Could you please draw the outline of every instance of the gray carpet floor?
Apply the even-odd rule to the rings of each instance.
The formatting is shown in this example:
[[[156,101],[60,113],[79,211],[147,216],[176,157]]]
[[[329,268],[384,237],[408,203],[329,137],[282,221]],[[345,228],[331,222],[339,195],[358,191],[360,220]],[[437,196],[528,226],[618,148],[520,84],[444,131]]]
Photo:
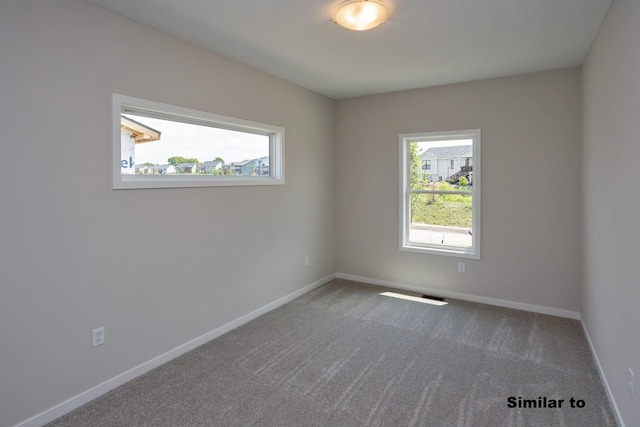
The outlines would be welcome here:
[[[543,426],[605,427],[617,425],[579,323],[574,320],[454,300],[443,307],[381,296],[384,288],[342,280],[335,280],[128,383],[49,424],[50,427],[71,426],[452,426],[456,427]],[[560,408],[517,408],[518,399],[539,399],[564,399]],[[509,397],[517,403],[515,408],[508,408]],[[570,399],[576,399],[572,409]]]

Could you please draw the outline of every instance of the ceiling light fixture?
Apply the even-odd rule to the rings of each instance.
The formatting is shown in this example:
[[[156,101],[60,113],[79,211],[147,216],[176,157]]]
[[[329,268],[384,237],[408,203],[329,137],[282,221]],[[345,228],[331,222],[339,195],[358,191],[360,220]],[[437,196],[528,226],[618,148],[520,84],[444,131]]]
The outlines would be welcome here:
[[[390,14],[389,10],[382,2],[375,0],[352,0],[343,4],[337,9],[333,15],[333,20],[339,25],[345,28],[356,31],[361,31],[371,29],[385,22],[388,18]]]

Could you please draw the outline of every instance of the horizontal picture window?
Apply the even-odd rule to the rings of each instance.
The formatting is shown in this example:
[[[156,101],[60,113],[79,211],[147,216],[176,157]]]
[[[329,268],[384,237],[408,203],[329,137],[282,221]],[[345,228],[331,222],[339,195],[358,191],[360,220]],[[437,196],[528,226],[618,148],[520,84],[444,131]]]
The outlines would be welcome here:
[[[113,94],[113,189],[197,187],[257,185],[284,185],[284,129],[280,127],[218,115],[121,95]]]

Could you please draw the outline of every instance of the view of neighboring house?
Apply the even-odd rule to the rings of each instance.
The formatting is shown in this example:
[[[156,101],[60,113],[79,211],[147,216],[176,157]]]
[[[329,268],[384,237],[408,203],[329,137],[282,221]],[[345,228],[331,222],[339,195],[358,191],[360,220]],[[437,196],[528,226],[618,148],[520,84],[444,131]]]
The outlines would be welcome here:
[[[208,161],[204,162],[201,166],[201,170],[206,174],[213,174],[215,170],[216,171],[219,170],[221,171],[223,166],[223,162],[220,160],[211,160],[213,161]]]
[[[170,164],[158,165],[149,165],[144,164],[140,165],[135,165],[135,173],[139,175],[157,175],[176,174],[176,167]]]
[[[137,144],[160,140],[161,132],[127,117],[121,114],[121,174],[126,175],[134,174],[138,173],[138,168],[135,163],[135,145]]]
[[[238,162],[234,162],[226,164],[222,167],[226,170],[231,169],[234,175],[250,175],[269,176],[269,156],[256,159],[251,159],[245,160]]]
[[[199,171],[199,164],[197,163],[178,163],[176,166],[176,173],[181,174],[191,174],[198,173]]]
[[[269,176],[269,157],[262,157],[255,159],[248,159],[238,162],[224,163],[218,159],[201,163],[189,162],[191,163],[179,163],[175,165],[170,164],[158,165],[143,164],[135,165],[135,174],[142,175],[190,174],[207,174],[261,176]]]
[[[464,145],[462,146],[433,147],[426,150],[420,154],[420,158],[422,166],[422,171],[430,181],[458,181],[463,175],[468,179],[470,183],[473,181],[473,149],[472,145]]]
[[[156,165],[149,167],[153,174],[163,175],[168,174],[172,174],[176,173],[176,169],[174,165],[169,164],[165,164],[163,165]]]

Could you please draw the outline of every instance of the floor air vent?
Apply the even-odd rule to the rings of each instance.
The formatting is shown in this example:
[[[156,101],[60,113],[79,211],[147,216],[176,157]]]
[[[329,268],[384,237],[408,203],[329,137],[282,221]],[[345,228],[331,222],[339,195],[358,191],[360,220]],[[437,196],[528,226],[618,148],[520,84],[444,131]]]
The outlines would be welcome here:
[[[384,292],[379,295],[417,302],[424,304],[429,304],[439,306],[447,305],[448,304],[443,298],[430,296],[426,295],[418,296],[414,296],[406,295],[398,293],[390,292]]]
[[[433,300],[445,302],[445,298],[429,295],[423,294],[421,297],[421,298]]]

